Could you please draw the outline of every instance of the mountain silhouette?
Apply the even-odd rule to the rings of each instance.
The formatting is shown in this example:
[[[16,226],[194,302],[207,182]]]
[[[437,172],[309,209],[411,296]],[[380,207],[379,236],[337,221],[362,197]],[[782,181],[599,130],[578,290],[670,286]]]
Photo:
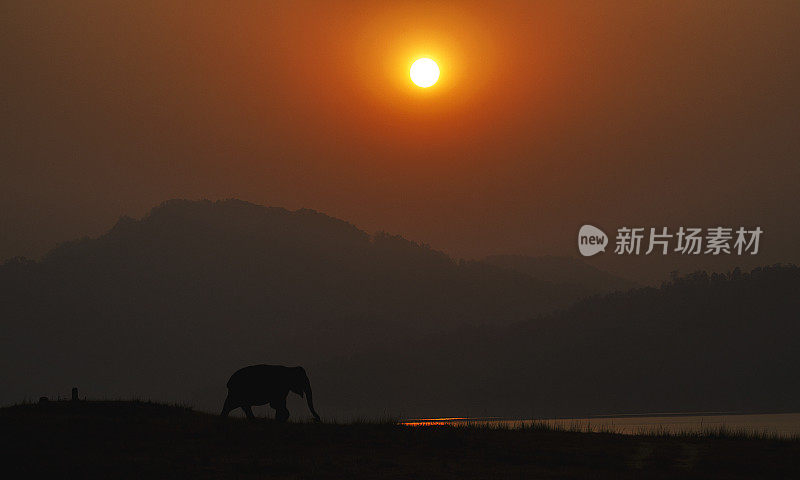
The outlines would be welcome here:
[[[340,372],[352,372],[338,388],[329,408],[355,407],[365,412],[370,405],[380,405],[392,412],[408,412],[421,417],[502,415],[521,418],[655,412],[797,412],[800,408],[800,386],[795,380],[800,367],[800,354],[795,344],[800,332],[796,314],[800,309],[800,268],[792,265],[773,265],[746,273],[736,270],[724,275],[699,272],[674,279],[657,288],[648,287],[588,298],[563,311],[503,327],[470,327],[455,331],[443,338],[420,338],[394,348],[354,356],[339,364],[320,367],[315,374],[324,381]],[[356,388],[365,382],[374,387],[365,392]]]
[[[464,325],[505,325],[566,306],[588,293],[578,286],[556,284],[481,262],[455,261],[440,251],[383,232],[372,236],[344,221],[307,209],[292,211],[235,200],[213,201],[169,200],[139,220],[123,217],[104,235],[60,244],[38,261],[12,259],[0,267],[0,287],[3,297],[0,313],[8,325],[3,355],[5,365],[16,364],[26,368],[2,372],[6,392],[0,401],[15,401],[24,396],[34,398],[57,382],[83,378],[110,391],[124,393],[173,394],[176,380],[202,384],[208,371],[198,370],[199,361],[211,366],[211,374],[223,376],[241,364],[306,362],[415,336],[436,334]]]
[[[673,279],[663,285],[595,296],[603,272],[582,276],[579,265],[553,276],[558,282],[543,281],[544,267],[520,273],[525,261],[460,262],[427,246],[381,232],[372,236],[348,223],[311,210],[290,211],[231,200],[217,202],[173,200],[156,207],[142,219],[123,218],[105,235],[61,244],[40,260],[12,259],[0,266],[0,386],[0,403],[5,404],[68,392],[76,385],[89,397],[142,398],[188,403],[210,412],[220,412],[229,374],[245,364],[303,365],[314,380],[314,399],[327,416],[441,416],[496,415],[534,417],[619,412],[726,410],[798,411],[800,390],[794,380],[800,364],[795,343],[800,331],[796,320],[800,305],[800,268],[784,265],[720,274],[697,273]],[[298,396],[288,396],[289,411],[305,412]]]
[[[344,318],[380,314],[383,321],[432,331],[463,324],[504,324],[563,307],[587,293],[582,288],[556,284],[478,262],[455,261],[443,253],[405,239],[383,233],[372,236],[343,221],[307,209],[295,211],[264,207],[237,200],[215,202],[175,200],[162,203],[141,220],[123,217],[105,236],[60,244],[32,269],[52,279],[60,277],[69,293],[82,294],[92,291],[106,295],[144,295],[149,302],[168,299],[172,309],[187,298],[193,311],[202,302],[204,310],[257,315],[259,322],[270,324],[301,323],[317,327],[335,322],[338,329]]]
[[[625,291],[638,286],[636,282],[617,276],[599,269],[575,257],[545,256],[534,257],[522,255],[493,255],[482,259],[485,263],[517,271],[528,275],[536,279],[558,283],[574,285],[594,294],[607,293],[615,291]]]

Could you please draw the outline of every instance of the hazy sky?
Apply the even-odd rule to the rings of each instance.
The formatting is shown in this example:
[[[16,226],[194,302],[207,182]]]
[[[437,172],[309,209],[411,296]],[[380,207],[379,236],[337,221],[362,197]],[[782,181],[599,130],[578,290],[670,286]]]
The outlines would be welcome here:
[[[800,163],[800,2],[512,2],[472,3],[438,2],[334,2],[74,1],[1,2],[0,15],[0,257],[40,255],[59,241],[104,232],[124,213],[136,217],[167,198],[238,198],[269,205],[320,210],[370,231],[387,230],[467,258],[499,253],[576,255],[576,231],[585,222],[611,230],[620,226],[761,226],[765,231],[758,257],[670,257],[621,258],[607,253],[589,260],[595,265],[639,279],[659,279],[669,270],[800,261],[798,189]],[[443,72],[439,83],[427,91],[413,87],[407,75],[411,62],[422,55],[436,59]]]

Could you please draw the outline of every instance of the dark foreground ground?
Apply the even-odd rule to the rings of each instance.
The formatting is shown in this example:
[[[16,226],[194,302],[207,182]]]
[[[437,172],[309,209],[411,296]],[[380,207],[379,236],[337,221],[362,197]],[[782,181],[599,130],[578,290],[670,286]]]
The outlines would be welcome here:
[[[0,409],[0,478],[160,478],[335,478],[350,479],[401,478],[405,479],[472,478],[700,478],[705,479],[800,478],[800,441],[724,435],[709,437],[625,436],[612,434],[567,432],[542,429],[512,430],[444,427],[407,427],[390,424],[278,424],[264,419],[251,423],[238,419],[223,419],[182,408],[139,402],[52,402],[46,405],[24,405]]]

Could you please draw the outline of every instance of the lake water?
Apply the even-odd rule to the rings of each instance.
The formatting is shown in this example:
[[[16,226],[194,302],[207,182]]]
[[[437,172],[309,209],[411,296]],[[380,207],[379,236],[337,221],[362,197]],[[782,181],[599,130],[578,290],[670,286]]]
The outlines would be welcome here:
[[[735,432],[764,433],[785,437],[800,436],[800,413],[773,414],[690,413],[692,414],[661,414],[605,416],[586,418],[520,420],[493,417],[477,418],[445,418],[411,419],[401,422],[408,426],[459,425],[472,425],[515,428],[533,424],[544,424],[565,429],[589,432],[611,432],[625,434],[656,433],[705,433],[718,431],[722,429]]]

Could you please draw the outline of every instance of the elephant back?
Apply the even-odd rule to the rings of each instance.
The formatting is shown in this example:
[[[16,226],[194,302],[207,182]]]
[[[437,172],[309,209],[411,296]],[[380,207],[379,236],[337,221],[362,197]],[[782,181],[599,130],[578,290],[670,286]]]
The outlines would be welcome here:
[[[235,372],[230,378],[227,383],[227,388],[231,394],[242,399],[246,399],[257,400],[261,402],[266,401],[285,390],[288,383],[288,368],[283,366],[271,365],[252,365],[241,369]]]

